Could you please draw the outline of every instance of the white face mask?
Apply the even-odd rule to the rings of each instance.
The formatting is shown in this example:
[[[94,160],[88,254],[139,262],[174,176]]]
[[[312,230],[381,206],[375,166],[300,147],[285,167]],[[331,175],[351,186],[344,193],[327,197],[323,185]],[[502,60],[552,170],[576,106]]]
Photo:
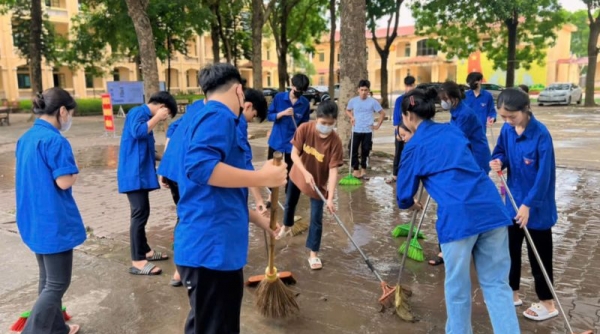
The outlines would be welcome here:
[[[448,102],[443,100],[442,99],[441,104],[442,109],[446,110],[450,110],[452,105]]]
[[[71,113],[68,113],[68,117],[66,122],[61,122],[61,126],[60,131],[63,132],[67,132],[70,128],[72,124],[72,117]]]
[[[328,135],[329,134],[333,131],[334,127],[333,125],[331,126],[324,125],[320,123],[317,123],[316,126],[316,130],[320,133],[324,135]]]

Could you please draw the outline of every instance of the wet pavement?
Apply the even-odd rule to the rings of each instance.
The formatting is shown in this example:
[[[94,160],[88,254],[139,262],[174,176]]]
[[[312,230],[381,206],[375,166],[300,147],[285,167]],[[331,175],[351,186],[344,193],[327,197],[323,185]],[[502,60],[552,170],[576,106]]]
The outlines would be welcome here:
[[[74,194],[90,235],[88,241],[76,250],[73,282],[64,300],[75,323],[83,324],[82,333],[180,333],[188,308],[185,289],[167,286],[173,267],[171,260],[158,263],[165,270],[160,277],[133,277],[126,272],[129,266],[128,227],[129,208],[126,196],[117,194],[116,171],[119,138],[104,137],[100,117],[75,118],[73,129],[67,135],[71,141],[81,172]],[[276,264],[279,270],[291,270],[299,283],[291,288],[297,293],[301,312],[292,319],[274,321],[262,318],[254,308],[254,290],[246,288],[242,312],[242,333],[444,333],[445,303],[443,291],[443,266],[435,267],[409,260],[402,282],[413,290],[411,304],[420,321],[413,324],[405,323],[389,311],[381,312],[377,300],[381,293],[378,281],[333,219],[325,214],[321,255],[325,269],[312,272],[308,266],[304,234],[278,242]],[[574,328],[600,330],[600,163],[600,111],[570,107],[535,108],[536,116],[549,127],[554,139],[557,158],[557,198],[559,221],[554,229],[555,253],[555,287]],[[353,189],[339,189],[336,198],[340,218],[389,284],[395,286],[398,273],[399,257],[396,250],[403,240],[391,238],[390,232],[394,225],[410,221],[409,213],[398,211],[394,202],[395,190],[382,179],[390,173],[393,142],[391,125],[388,120],[376,135],[370,174],[374,177],[363,186]],[[15,115],[12,127],[0,127],[0,261],[8,270],[1,270],[0,277],[4,283],[0,288],[0,334],[34,302],[37,288],[37,269],[34,257],[18,238],[14,218],[14,142],[30,125]],[[170,252],[172,228],[175,220],[175,207],[167,189],[151,192],[152,211],[148,227],[151,246]],[[251,241],[246,276],[264,273],[266,257],[262,232],[251,225]],[[493,333],[476,278],[473,274],[473,325],[475,333]],[[562,316],[539,324],[519,316],[522,333],[566,333]],[[257,167],[266,159],[266,132],[271,124],[250,124],[250,134],[256,137],[251,141]],[[435,219],[435,204],[427,213],[423,229],[427,239],[420,242],[428,258],[437,253],[437,241],[433,223]],[[525,306],[536,301],[529,265],[524,254],[522,289]],[[308,199],[302,197],[298,210],[302,217],[309,217]],[[157,143],[164,143],[164,133],[156,133]],[[448,113],[440,113],[437,120],[447,121]],[[121,128],[123,119],[117,119],[117,129]],[[494,129],[497,136],[501,126],[497,124]],[[519,307],[519,315],[526,307]]]

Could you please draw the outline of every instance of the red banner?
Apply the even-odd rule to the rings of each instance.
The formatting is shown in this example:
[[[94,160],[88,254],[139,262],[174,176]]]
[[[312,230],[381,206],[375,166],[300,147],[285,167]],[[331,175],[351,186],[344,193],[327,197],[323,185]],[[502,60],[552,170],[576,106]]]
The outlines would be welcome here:
[[[108,94],[102,94],[101,96],[102,102],[102,106],[104,118],[104,126],[106,131],[109,132],[114,132],[115,130],[114,121],[113,110],[111,102],[110,95]]]

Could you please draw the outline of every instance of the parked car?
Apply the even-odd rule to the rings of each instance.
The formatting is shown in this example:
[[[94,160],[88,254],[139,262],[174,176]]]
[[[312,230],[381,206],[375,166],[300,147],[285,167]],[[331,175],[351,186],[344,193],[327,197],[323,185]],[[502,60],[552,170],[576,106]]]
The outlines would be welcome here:
[[[574,100],[578,104],[580,104],[582,100],[582,89],[578,86],[574,84],[570,83],[552,83],[542,91],[540,93],[538,97],[538,105],[541,106],[545,104],[563,104],[570,105]]]
[[[491,93],[495,101],[496,100],[500,94],[505,88],[505,87],[495,84],[486,83],[482,83],[481,86],[482,89],[486,90]]]
[[[311,104],[315,104],[321,102],[321,98],[323,94],[323,93],[314,87],[313,86],[309,86],[307,90],[303,93],[303,96],[308,99]],[[291,91],[291,87],[287,87],[287,92]]]

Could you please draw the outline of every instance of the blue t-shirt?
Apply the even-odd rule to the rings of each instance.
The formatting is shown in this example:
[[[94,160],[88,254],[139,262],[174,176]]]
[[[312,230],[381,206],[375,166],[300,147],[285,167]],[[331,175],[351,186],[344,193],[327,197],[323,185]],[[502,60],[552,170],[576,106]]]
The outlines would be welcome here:
[[[487,127],[488,117],[496,120],[497,114],[494,103],[494,99],[492,94],[485,90],[481,88],[479,96],[475,97],[473,90],[470,90],[465,93],[465,98],[464,102],[474,111],[485,130]]]
[[[491,159],[500,159],[508,172],[507,178],[508,184],[518,206],[524,204],[530,208],[530,214],[527,226],[534,230],[545,230],[554,226],[557,220],[557,210],[555,196],[556,172],[555,157],[552,139],[548,129],[532,115],[530,121],[525,130],[520,136],[516,133],[515,128],[506,123],[503,126]],[[506,207],[511,217],[517,216],[511,204],[507,199]]]
[[[172,122],[169,126],[166,133],[166,138],[171,138],[174,133],[180,124],[183,117],[183,116],[178,119]]]
[[[36,254],[53,254],[71,250],[86,241],[86,233],[81,216],[72,194],[72,188],[64,190],[56,185],[55,180],[62,176],[78,174],[78,170],[70,144],[53,125],[44,120],[37,119],[34,124],[18,141],[16,147],[16,220],[20,235],[25,244]]]
[[[125,193],[140,190],[154,190],[159,188],[155,164],[155,140],[152,131],[148,132],[148,126],[147,122],[151,119],[152,115],[147,105],[144,105],[133,108],[128,112],[123,129],[121,140],[117,173],[118,189],[119,193]]]
[[[469,142],[476,161],[481,168],[488,174],[491,169],[489,166],[491,155],[489,146],[485,132],[473,110],[462,102],[460,102],[458,106],[450,111],[451,117],[450,124],[457,126],[465,135]]]
[[[402,124],[402,108],[403,94],[396,99],[394,107],[393,118],[393,126],[396,127]]]
[[[253,157],[251,147],[248,138],[248,124],[246,118],[242,115],[241,115],[237,129],[239,133],[240,139],[243,143],[245,147],[246,157],[246,170],[254,170],[254,167],[252,163],[252,159]]]
[[[436,228],[440,243],[448,243],[490,231],[494,229],[512,224],[498,191],[490,177],[477,165],[466,138],[458,128],[449,124],[439,124],[432,121],[423,121],[418,127],[412,139],[405,145],[397,180],[397,200],[399,208],[408,210],[414,203],[414,196],[421,181],[428,192],[438,205]]]
[[[179,180],[183,174],[183,170],[184,152],[181,146],[189,127],[189,126],[194,114],[196,113],[204,107],[204,100],[198,100],[188,106],[185,114],[175,122],[170,125],[172,126],[178,122],[178,124],[169,138],[169,143],[157,170],[157,174],[165,177],[175,182],[179,182]]]
[[[377,113],[381,112],[382,108],[378,101],[371,97],[370,96],[363,100],[358,96],[356,96],[350,100],[348,104],[347,109],[353,111],[353,115],[355,120],[355,124],[353,128],[353,132],[358,133],[372,133],[372,128],[374,121],[373,117],[373,113]]]
[[[310,103],[303,95],[298,99],[294,105],[292,105],[288,92],[279,92],[274,98],[268,109],[267,120],[274,123],[268,142],[269,147],[277,151],[285,153],[291,153],[292,149],[291,139],[293,139],[297,127],[310,120]],[[294,109],[294,118],[293,120],[291,116],[284,116],[277,120],[277,114],[291,107]],[[293,123],[295,118],[296,125]]]
[[[223,188],[211,186],[208,182],[217,164],[222,163],[241,169],[246,169],[246,147],[237,129],[239,120],[228,107],[219,102],[209,101],[203,109],[193,115],[189,130],[184,139],[182,146],[186,153],[184,166],[185,176],[179,183],[180,200],[177,206],[177,212],[180,220],[175,230],[175,261],[177,265],[197,268],[202,267],[214,270],[227,271],[241,269],[247,262],[249,230],[248,195],[248,188]]]

